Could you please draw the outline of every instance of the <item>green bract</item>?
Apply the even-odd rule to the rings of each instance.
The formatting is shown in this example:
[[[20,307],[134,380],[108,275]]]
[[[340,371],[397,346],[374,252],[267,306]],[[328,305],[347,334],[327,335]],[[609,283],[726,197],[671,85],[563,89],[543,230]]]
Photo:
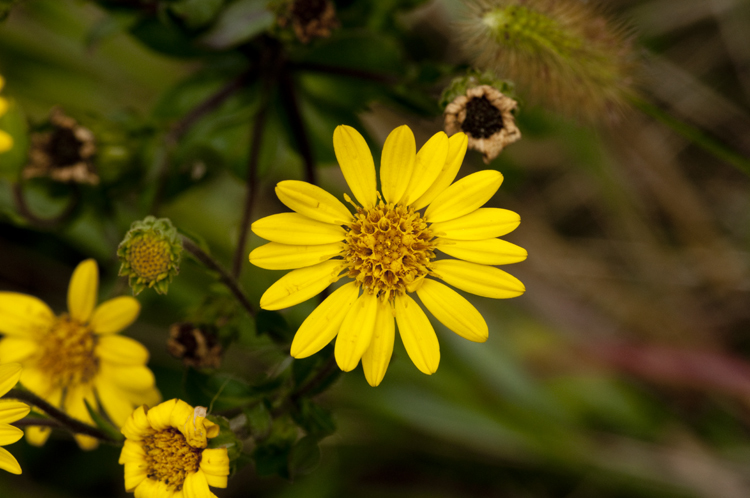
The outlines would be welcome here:
[[[118,275],[129,277],[129,284],[135,296],[147,288],[154,288],[158,294],[166,294],[168,290],[168,285],[179,272],[179,266],[182,249],[182,242],[177,231],[168,218],[157,219],[151,215],[140,221],[135,221],[118,247],[117,254],[122,264]]]

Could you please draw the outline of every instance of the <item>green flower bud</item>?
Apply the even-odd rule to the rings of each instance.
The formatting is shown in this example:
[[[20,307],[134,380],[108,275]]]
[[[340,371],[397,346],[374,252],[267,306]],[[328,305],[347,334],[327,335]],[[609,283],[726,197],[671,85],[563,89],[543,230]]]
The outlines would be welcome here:
[[[169,284],[178,273],[182,249],[182,242],[177,230],[167,218],[156,219],[152,216],[147,216],[144,220],[134,222],[123,240],[118,247],[117,254],[122,264],[119,272],[119,276],[128,276],[131,289],[136,296],[146,288],[154,288],[158,294],[166,294]]]

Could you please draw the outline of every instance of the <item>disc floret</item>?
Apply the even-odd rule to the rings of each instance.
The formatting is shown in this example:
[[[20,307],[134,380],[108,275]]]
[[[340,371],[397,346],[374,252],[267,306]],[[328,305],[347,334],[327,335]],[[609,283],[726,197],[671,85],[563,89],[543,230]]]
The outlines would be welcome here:
[[[166,294],[169,284],[178,273],[182,249],[182,243],[177,230],[167,218],[157,219],[151,215],[142,220],[134,222],[118,248],[117,254],[122,264],[119,272],[119,276],[129,276],[129,284],[136,296],[146,288],[154,288],[158,294]]]

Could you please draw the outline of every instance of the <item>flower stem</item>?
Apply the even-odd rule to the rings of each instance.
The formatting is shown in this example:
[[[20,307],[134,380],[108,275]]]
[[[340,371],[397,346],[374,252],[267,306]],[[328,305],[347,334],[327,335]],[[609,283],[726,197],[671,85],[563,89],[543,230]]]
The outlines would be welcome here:
[[[305,164],[305,179],[308,183],[317,184],[315,164],[311,146],[300,111],[292,77],[289,71],[285,70],[281,73],[280,83],[281,99],[290,122],[291,130]]]
[[[15,423],[17,426],[40,426],[64,428],[74,433],[90,436],[105,442],[112,443],[120,443],[99,429],[71,417],[46,401],[27,390],[16,388],[10,390],[10,391],[3,397],[9,399],[15,399],[26,403],[43,411],[43,412],[52,419],[44,419],[26,418]]]
[[[220,280],[232,293],[238,301],[248,312],[251,316],[255,316],[256,311],[245,294],[239,287],[238,283],[220,264],[190,239],[182,235],[183,248],[193,255],[199,262],[211,270],[216,271],[220,276]]]
[[[21,216],[33,225],[39,228],[48,229],[54,229],[68,221],[78,207],[81,199],[80,191],[75,184],[72,187],[72,196],[68,204],[59,215],[49,218],[42,218],[38,216],[32,211],[27,203],[23,190],[23,184],[21,182],[12,184],[13,199],[18,212]]]

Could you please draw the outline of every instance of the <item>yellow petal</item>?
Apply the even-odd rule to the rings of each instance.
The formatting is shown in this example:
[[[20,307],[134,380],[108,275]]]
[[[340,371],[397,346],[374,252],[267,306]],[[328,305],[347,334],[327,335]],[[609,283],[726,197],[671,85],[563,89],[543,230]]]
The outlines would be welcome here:
[[[295,335],[291,348],[291,356],[298,358],[304,358],[316,353],[328,344],[337,334],[343,321],[351,306],[357,298],[359,290],[355,284],[352,282],[344,285],[335,291],[320,304],[313,311],[304,321]]]
[[[215,448],[213,449],[205,449],[202,453],[200,464],[200,467],[207,476],[225,476],[229,475],[229,463],[228,453],[226,448]]]
[[[165,429],[171,426],[171,415],[177,403],[178,399],[171,399],[160,404],[148,410],[147,415],[150,426],[157,432]]]
[[[13,148],[13,143],[14,145],[13,138],[7,132],[0,130],[0,153],[4,153]]]
[[[24,434],[22,430],[16,427],[6,424],[0,424],[0,446],[8,445],[14,443],[23,437]]]
[[[451,184],[457,175],[462,163],[467,149],[468,141],[468,137],[463,133],[456,133],[449,138],[449,146],[447,156],[440,172],[435,180],[425,193],[420,196],[416,201],[411,203],[412,207],[416,210],[421,209],[428,205]]]
[[[283,276],[268,289],[261,298],[260,304],[263,309],[270,310],[276,310],[286,308],[303,302],[322,292],[329,285],[336,281],[341,268],[341,260],[332,260],[310,267],[294,270]]]
[[[0,469],[4,470],[13,474],[20,475],[22,472],[20,465],[12,454],[4,448],[0,448]]]
[[[409,184],[414,167],[416,155],[416,146],[413,133],[405,124],[391,131],[385,142],[382,153],[380,174],[382,194],[387,203],[398,203],[404,195]]]
[[[90,325],[94,332],[98,334],[111,334],[119,332],[131,325],[138,317],[140,310],[140,304],[135,298],[128,296],[122,296],[107,301],[98,306],[94,311],[90,321]]]
[[[464,177],[447,188],[431,203],[425,212],[425,216],[430,223],[436,223],[451,220],[471,213],[487,202],[499,188],[503,180],[503,176],[500,172],[493,170],[483,170]]]
[[[279,182],[275,189],[277,195],[281,202],[294,211],[311,219],[330,224],[341,225],[351,221],[352,215],[345,205],[334,196],[318,186],[306,182],[293,180]]]
[[[26,416],[30,412],[30,407],[26,404],[21,402],[8,400],[0,400],[0,424],[5,423],[12,423]]]
[[[140,484],[135,488],[134,493],[134,498],[164,498],[160,492],[161,488],[160,485],[160,481],[156,481],[150,478],[147,478],[142,480]]]
[[[437,241],[439,250],[456,258],[475,263],[489,265],[500,265],[516,263],[527,259],[527,250],[509,242],[499,239],[494,238],[479,240],[461,240],[438,238]]]
[[[372,207],[376,202],[376,176],[373,158],[365,140],[359,132],[353,128],[345,125],[340,125],[335,129],[333,137],[334,151],[343,174],[354,196],[361,205],[366,208]]]
[[[117,427],[123,427],[132,413],[134,408],[134,404],[129,399],[126,393],[113,382],[103,376],[98,376],[95,381],[97,395],[101,403],[104,410]]]
[[[437,370],[440,359],[440,353],[438,340],[433,328],[426,315],[415,301],[407,295],[396,297],[394,303],[397,324],[402,341],[410,358],[417,368],[424,373],[430,375]]]
[[[0,364],[0,396],[2,396],[15,386],[21,377],[22,369],[21,365],[17,363],[9,363],[7,364]]]
[[[7,99],[0,97],[0,116],[4,115],[7,111],[9,107],[9,103]]]
[[[55,315],[45,303],[35,297],[13,292],[0,292],[0,332],[7,335],[16,336],[23,336],[32,338],[49,329],[55,319]]]
[[[74,271],[69,285],[68,294],[68,309],[71,317],[83,323],[87,322],[91,316],[97,301],[98,287],[98,268],[96,262],[91,258],[80,263]]]
[[[51,430],[49,427],[30,426],[25,429],[26,442],[33,446],[40,446],[44,445],[50,434]]]
[[[498,208],[480,208],[461,217],[439,223],[432,224],[430,228],[437,237],[461,240],[482,240],[501,236],[511,232],[520,225],[520,217],[516,212]]]
[[[124,463],[124,480],[125,490],[128,492],[132,492],[138,488],[143,482],[147,480],[148,468],[148,464],[144,461],[141,463]]]
[[[131,414],[124,425],[121,430],[122,433],[128,440],[139,441],[145,436],[152,434],[155,432],[150,423],[145,406],[138,406]]]
[[[510,298],[519,296],[525,292],[525,287],[522,282],[508,273],[494,267],[456,260],[440,260],[433,263],[433,273],[449,284],[467,292],[480,296],[498,299]]]
[[[118,462],[119,464],[144,462],[146,454],[142,446],[139,442],[127,439],[124,442]]]
[[[100,373],[99,377],[105,378],[117,388],[129,391],[144,391],[153,387],[155,383],[154,376],[150,369],[143,365],[121,365],[109,363],[102,363],[100,367]],[[133,411],[131,407],[128,415]]]
[[[420,198],[436,180],[445,164],[449,148],[449,141],[447,135],[443,132],[438,132],[426,142],[417,154],[414,170],[403,203],[408,204]]]
[[[91,407],[95,409],[98,405],[92,388],[88,386],[80,386],[76,388],[69,388],[66,394],[64,404],[64,411],[69,415],[74,418],[90,425],[95,425],[85,405],[84,400],[86,400]],[[80,448],[84,450],[90,450],[95,449],[98,445],[98,440],[92,437],[79,434],[73,434]]]
[[[327,244],[342,241],[345,237],[345,230],[341,226],[317,221],[297,213],[280,213],[263,218],[253,223],[250,227],[256,235],[273,242],[294,245],[310,245]]]
[[[0,363],[11,362],[20,362],[26,359],[35,353],[39,347],[36,341],[18,337],[6,337],[0,340]]]
[[[28,367],[23,369],[20,380],[22,385],[29,390],[41,397],[51,402],[49,398],[52,393],[56,391],[53,387],[47,374],[36,368],[32,367]]]
[[[198,471],[188,474],[184,482],[183,491],[185,498],[211,498],[212,494],[209,489],[205,474],[199,469]]]
[[[379,302],[374,332],[369,346],[362,358],[362,364],[364,373],[368,383],[374,387],[380,384],[384,376],[389,365],[393,349],[395,334],[395,325],[394,318],[391,306],[388,302]]]
[[[228,476],[218,476],[210,474],[204,472],[207,483],[209,486],[221,488],[226,488],[228,483]]]
[[[459,335],[473,342],[485,342],[488,337],[488,327],[484,319],[477,309],[461,295],[443,284],[426,278],[423,283],[417,291],[418,296],[427,309],[446,327]]]
[[[328,260],[340,254],[346,246],[341,242],[316,245],[290,245],[271,242],[253,250],[249,256],[250,262],[258,267],[271,270],[279,270],[296,269],[311,266]]]
[[[143,365],[148,361],[149,355],[148,350],[141,344],[135,340],[130,338],[118,335],[108,335],[100,337],[94,353],[103,361],[123,365]]]
[[[351,371],[356,367],[365,351],[369,347],[377,319],[378,311],[378,299],[375,295],[365,292],[351,307],[342,324],[337,337],[335,347],[335,356],[338,366],[344,371]]]

